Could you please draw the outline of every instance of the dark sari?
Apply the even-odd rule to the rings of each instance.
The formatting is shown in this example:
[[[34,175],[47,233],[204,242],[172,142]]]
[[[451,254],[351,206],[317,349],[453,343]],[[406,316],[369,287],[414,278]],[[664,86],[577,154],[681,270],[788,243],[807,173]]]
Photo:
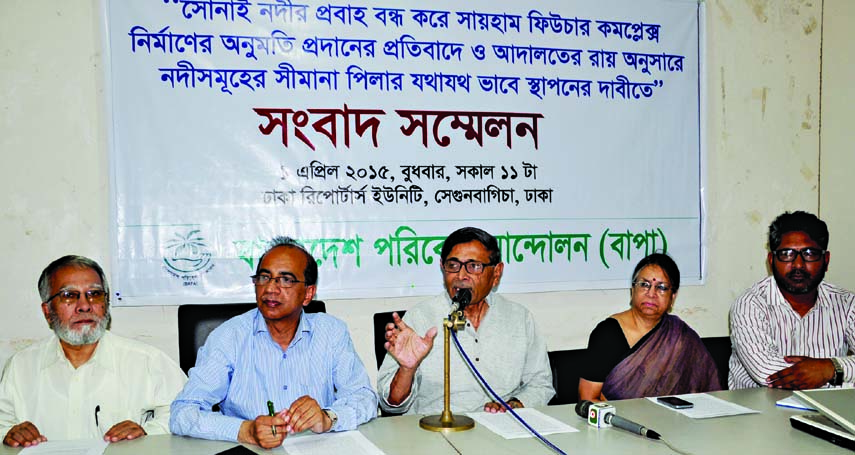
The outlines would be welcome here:
[[[614,367],[603,383],[602,393],[607,399],[612,400],[702,392],[721,390],[717,369],[713,360],[697,333],[676,316],[666,314],[655,331],[631,354]]]

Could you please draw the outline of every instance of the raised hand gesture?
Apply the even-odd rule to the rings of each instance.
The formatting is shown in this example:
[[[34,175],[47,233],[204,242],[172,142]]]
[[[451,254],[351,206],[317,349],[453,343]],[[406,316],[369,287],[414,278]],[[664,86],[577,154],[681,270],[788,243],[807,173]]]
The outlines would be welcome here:
[[[426,332],[424,336],[420,336],[399,317],[397,313],[393,313],[393,322],[386,325],[385,339],[387,340],[383,347],[395,358],[401,368],[415,370],[431,350],[438,331],[436,327],[432,327]]]

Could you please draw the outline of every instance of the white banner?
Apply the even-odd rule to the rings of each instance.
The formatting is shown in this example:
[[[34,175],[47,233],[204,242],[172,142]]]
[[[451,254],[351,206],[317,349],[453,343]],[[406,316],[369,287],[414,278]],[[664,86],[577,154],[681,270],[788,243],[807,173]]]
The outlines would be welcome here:
[[[694,0],[563,0],[532,2],[459,1],[330,3],[301,0],[106,0],[110,93],[112,193],[115,214],[113,278],[117,304],[168,304],[201,301],[249,301],[254,297],[250,280],[266,242],[275,235],[295,236],[313,252],[320,266],[319,299],[434,294],[439,287],[438,252],[447,233],[471,224],[498,236],[507,267],[501,290],[511,292],[627,287],[633,265],[648,253],[664,249],[676,259],[688,285],[701,279],[701,201],[699,6]]]

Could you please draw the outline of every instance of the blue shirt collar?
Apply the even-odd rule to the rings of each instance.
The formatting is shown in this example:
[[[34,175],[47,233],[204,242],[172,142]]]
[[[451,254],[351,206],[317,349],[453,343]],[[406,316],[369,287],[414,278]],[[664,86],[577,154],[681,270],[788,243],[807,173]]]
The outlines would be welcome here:
[[[313,328],[310,320],[306,315],[306,311],[301,311],[300,320],[294,337],[291,343],[292,346],[303,338],[304,334],[308,334],[312,332]],[[269,331],[264,318],[260,311],[256,307],[254,318],[254,334],[258,335],[261,333],[267,333],[269,338]]]

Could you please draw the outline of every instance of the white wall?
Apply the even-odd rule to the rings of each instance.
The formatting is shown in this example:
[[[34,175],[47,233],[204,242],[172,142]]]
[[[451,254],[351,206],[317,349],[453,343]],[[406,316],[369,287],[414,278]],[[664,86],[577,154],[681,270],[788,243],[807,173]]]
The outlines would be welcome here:
[[[855,22],[851,0],[715,0],[706,2],[708,102],[706,199],[708,270],[706,285],[681,289],[675,311],[704,336],[727,335],[727,312],[732,299],[765,274],[765,239],[768,223],[783,210],[805,209],[817,213],[822,193],[822,215],[832,221],[833,279],[840,284],[855,287],[850,265],[855,261],[855,248],[842,240],[854,217],[850,195],[854,186],[845,171],[852,169],[851,134],[847,124],[853,116],[851,29]],[[83,254],[109,266],[107,160],[99,3],[95,0],[3,0],[0,4],[0,148],[5,178],[0,181],[0,251],[4,251],[0,288],[4,290],[0,328],[0,361],[26,344],[49,333],[38,308],[37,276],[49,261],[67,253]],[[551,349],[584,348],[589,332],[599,320],[627,306],[628,290],[528,294],[512,296],[533,311]],[[176,309],[172,307],[113,308],[115,332],[154,344],[178,359]],[[408,308],[420,298],[327,301],[329,313],[346,320],[369,372],[374,373],[371,316],[374,312]],[[833,159],[820,152],[820,49],[825,23],[822,100],[832,118],[823,117],[822,150],[833,149]],[[437,271],[437,293],[442,284]],[[628,196],[638,189],[626,188]]]
[[[829,225],[832,238],[832,258],[828,275],[829,279],[848,289],[855,289],[855,255],[851,246],[850,234],[855,223],[855,198],[852,181],[855,168],[855,114],[855,92],[852,85],[855,80],[855,48],[852,44],[852,28],[855,23],[855,0],[825,0],[822,63],[822,86],[821,147],[820,212]]]

